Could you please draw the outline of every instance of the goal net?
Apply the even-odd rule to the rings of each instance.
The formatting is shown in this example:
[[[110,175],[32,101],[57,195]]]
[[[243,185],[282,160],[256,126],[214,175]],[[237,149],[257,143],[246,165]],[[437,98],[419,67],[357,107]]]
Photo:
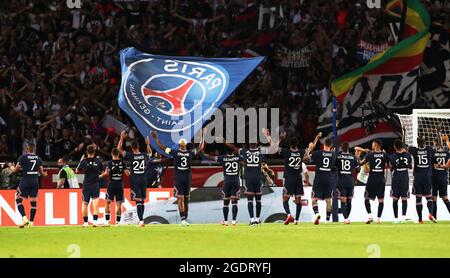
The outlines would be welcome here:
[[[426,141],[426,145],[433,145],[433,143],[437,138],[437,129],[439,129],[441,134],[445,134],[450,135],[450,109],[414,109],[412,114],[408,115],[396,114],[398,116],[402,126],[406,130],[406,134],[405,139],[407,145],[413,146],[417,146],[417,137],[422,136]],[[450,177],[449,179],[449,185],[450,183]]]

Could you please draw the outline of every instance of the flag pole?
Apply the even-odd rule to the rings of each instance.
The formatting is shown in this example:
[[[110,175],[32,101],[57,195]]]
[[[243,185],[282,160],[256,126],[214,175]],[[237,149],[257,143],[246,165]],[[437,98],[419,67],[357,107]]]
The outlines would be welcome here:
[[[333,116],[333,132],[334,140],[333,144],[335,148],[336,157],[338,156],[339,152],[339,142],[337,128],[337,99],[335,95],[333,93],[332,98],[333,110],[332,108]],[[338,222],[339,220],[339,215],[338,210],[339,210],[337,194],[335,187],[337,186],[338,178],[338,171],[336,170],[334,174],[334,179],[335,181],[333,185],[333,189],[332,216],[333,222]]]
[[[406,0],[402,0],[403,6],[402,14],[401,16],[399,32],[398,39],[397,43],[403,40],[404,34],[404,30],[406,18],[407,12],[407,2]]]

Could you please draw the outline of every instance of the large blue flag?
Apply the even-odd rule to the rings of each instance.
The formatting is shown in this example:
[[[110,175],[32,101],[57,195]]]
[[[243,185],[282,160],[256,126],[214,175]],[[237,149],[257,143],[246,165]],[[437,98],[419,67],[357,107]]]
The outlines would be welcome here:
[[[264,61],[265,57],[245,58],[214,58],[161,56],[143,53],[132,47],[120,50],[120,56],[122,72],[122,81],[119,96],[119,107],[127,113],[144,137],[149,136],[151,130],[155,130],[158,134],[160,141],[166,146],[176,149],[178,145],[178,138],[184,138],[189,141],[202,128],[203,124],[232,92],[246,79],[248,75]],[[162,152],[151,139],[152,147]]]

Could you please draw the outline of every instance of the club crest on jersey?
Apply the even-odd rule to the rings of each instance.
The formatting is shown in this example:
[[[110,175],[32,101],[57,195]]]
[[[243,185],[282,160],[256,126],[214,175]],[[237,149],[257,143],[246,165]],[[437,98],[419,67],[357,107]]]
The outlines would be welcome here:
[[[224,95],[228,86],[229,78],[227,71],[217,64],[175,60],[146,58],[133,61],[129,66],[123,85],[124,97],[130,106],[142,120],[156,130],[170,132],[185,130],[200,121],[210,113]]]

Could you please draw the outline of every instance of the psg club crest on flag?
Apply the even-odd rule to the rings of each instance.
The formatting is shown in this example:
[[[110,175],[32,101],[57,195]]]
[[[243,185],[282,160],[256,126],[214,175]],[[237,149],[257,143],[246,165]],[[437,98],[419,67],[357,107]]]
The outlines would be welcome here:
[[[177,136],[190,140],[221,104],[264,59],[264,57],[231,59],[211,59],[195,57],[175,57],[154,55],[143,53],[133,48],[125,48],[120,53],[122,72],[122,81],[119,96],[119,105],[134,122],[143,136],[148,136],[151,130],[157,131],[162,143],[173,148],[177,148]],[[153,147],[157,149],[157,145],[152,143]]]

